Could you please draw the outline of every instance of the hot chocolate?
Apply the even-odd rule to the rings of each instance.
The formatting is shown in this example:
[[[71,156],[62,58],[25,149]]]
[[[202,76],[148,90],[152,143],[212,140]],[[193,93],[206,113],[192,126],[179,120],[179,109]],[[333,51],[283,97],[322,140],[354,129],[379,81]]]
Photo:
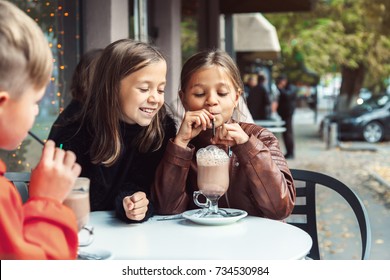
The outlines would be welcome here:
[[[81,178],[77,178],[76,182],[71,192],[68,196],[64,201],[63,204],[67,206],[72,209],[76,216],[78,224],[78,229],[79,231],[88,223],[89,219],[90,208],[89,195],[89,186],[90,182],[88,178],[84,178],[80,177]]]
[[[197,178],[198,188],[204,195],[208,197],[215,196],[219,197],[223,195],[227,190],[229,185],[229,158],[225,151],[221,149],[216,146],[211,145],[207,147],[202,149],[197,152],[197,163],[198,169]]]

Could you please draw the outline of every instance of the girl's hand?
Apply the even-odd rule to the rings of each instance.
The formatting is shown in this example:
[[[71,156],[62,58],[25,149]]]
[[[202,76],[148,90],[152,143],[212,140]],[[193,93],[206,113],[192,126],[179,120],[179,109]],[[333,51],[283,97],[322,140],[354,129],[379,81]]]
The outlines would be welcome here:
[[[130,196],[126,196],[123,200],[123,205],[127,218],[131,220],[139,221],[145,218],[146,213],[148,209],[149,200],[147,198],[145,193],[143,192],[137,192]]]
[[[216,129],[216,134],[214,138],[212,138],[212,143],[215,144],[221,144],[229,146],[233,146],[242,144],[246,143],[249,139],[249,136],[246,134],[238,123],[234,123],[226,124],[226,123]]]
[[[66,151],[55,147],[55,143],[51,140],[48,140],[44,146],[41,158],[38,164],[31,174],[31,178],[29,186],[29,191],[30,197],[46,197],[54,199],[62,203],[70,192],[75,182],[76,178],[80,175],[81,169],[80,165],[76,163],[76,155],[71,151]]]
[[[195,137],[202,131],[212,127],[212,119],[214,119],[214,116],[206,110],[203,109],[198,111],[188,111],[186,112],[183,120],[179,130],[175,138],[174,143],[184,148],[186,148],[189,142]]]

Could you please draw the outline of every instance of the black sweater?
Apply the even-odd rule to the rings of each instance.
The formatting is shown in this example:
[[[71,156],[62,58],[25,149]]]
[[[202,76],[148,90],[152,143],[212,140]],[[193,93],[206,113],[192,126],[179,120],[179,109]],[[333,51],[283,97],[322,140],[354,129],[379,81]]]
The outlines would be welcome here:
[[[90,134],[85,126],[79,130],[79,123],[75,122],[52,129],[48,138],[55,141],[57,145],[63,144],[63,149],[73,151],[77,157],[77,162],[82,166],[82,171],[80,176],[90,178],[91,182],[90,189],[90,195],[91,211],[98,211],[115,210],[118,218],[128,223],[137,222],[127,218],[122,203],[124,197],[131,195],[138,191],[145,192],[149,200],[148,210],[145,217],[141,222],[146,221],[149,217],[153,215],[153,205],[150,199],[150,187],[153,182],[155,175],[155,171],[164,153],[168,140],[176,136],[176,130],[174,120],[168,116],[164,120],[165,137],[162,148],[154,152],[140,153],[137,148],[133,146],[133,140],[137,134],[141,132],[143,128],[138,125],[130,125],[120,121],[120,130],[123,147],[121,154],[117,161],[112,165],[108,167],[101,164],[92,164],[89,152],[93,138],[99,136]]]

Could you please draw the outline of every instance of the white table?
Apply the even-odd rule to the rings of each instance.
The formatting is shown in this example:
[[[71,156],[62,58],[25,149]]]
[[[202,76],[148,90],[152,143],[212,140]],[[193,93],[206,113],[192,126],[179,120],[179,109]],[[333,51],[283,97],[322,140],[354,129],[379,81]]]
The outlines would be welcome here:
[[[285,121],[281,120],[254,120],[255,124],[262,127],[266,128],[272,132],[273,133],[282,133],[286,131],[286,128],[284,127],[285,123]]]
[[[184,219],[157,221],[158,216],[152,217],[149,221],[139,224],[126,224],[116,219],[112,212],[92,212],[90,223],[94,228],[95,240],[90,246],[83,248],[87,251],[106,249],[113,253],[113,258],[123,260],[138,259],[159,260],[163,259],[172,260],[214,260],[233,259],[244,260],[266,259],[271,260],[302,259],[309,251],[312,245],[311,237],[301,229],[285,223],[273,220],[256,217],[248,216],[237,222],[229,225],[213,226],[198,225]]]

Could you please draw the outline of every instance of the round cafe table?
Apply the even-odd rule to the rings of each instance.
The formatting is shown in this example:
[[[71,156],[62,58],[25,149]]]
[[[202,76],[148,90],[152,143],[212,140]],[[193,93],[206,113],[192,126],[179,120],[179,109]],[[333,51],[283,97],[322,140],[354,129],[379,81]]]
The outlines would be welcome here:
[[[90,225],[94,227],[95,242],[82,250],[93,252],[102,249],[110,251],[113,259],[128,260],[134,259],[171,260],[277,260],[302,259],[309,251],[312,245],[311,237],[304,231],[291,225],[278,221],[258,217],[248,216],[232,224],[215,226],[205,225],[200,225],[184,219],[160,220],[163,216],[154,216],[146,222],[139,224],[126,224],[116,219],[113,212],[103,212],[91,212]]]

